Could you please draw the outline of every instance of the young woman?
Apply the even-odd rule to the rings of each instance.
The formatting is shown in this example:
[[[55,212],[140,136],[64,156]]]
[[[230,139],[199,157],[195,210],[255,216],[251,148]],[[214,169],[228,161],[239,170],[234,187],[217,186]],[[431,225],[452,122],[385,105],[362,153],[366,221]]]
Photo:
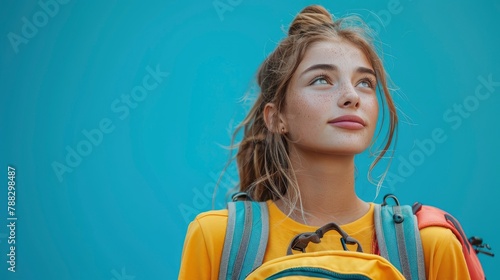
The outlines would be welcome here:
[[[309,6],[300,12],[293,21],[285,38],[262,64],[258,72],[259,97],[240,127],[245,131],[237,155],[241,191],[248,193],[254,200],[267,202],[269,208],[270,232],[264,258],[264,262],[286,255],[286,249],[291,239],[300,233],[311,232],[330,222],[334,222],[360,242],[365,252],[374,253],[374,205],[361,200],[355,193],[355,170],[354,157],[374,143],[374,135],[379,119],[379,109],[386,104],[389,115],[389,125],[384,145],[370,168],[370,172],[390,147],[397,125],[396,109],[388,88],[386,74],[381,61],[374,48],[372,40],[366,27],[354,18],[332,19],[332,15],[321,6]],[[227,210],[203,212],[190,224],[185,241],[179,279],[217,279],[227,223]],[[466,279],[468,274],[460,243],[450,230],[438,227],[429,227],[421,231],[427,279]],[[322,239],[321,243],[308,247],[308,252],[335,249],[342,249],[337,235],[332,233]]]

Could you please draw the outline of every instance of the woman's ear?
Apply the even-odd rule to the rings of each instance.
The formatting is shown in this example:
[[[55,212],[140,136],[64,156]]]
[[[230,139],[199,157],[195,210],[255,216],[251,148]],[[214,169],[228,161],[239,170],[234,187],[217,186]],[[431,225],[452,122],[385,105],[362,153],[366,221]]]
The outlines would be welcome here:
[[[273,103],[267,103],[264,108],[263,117],[264,117],[264,121],[268,130],[274,133],[276,133],[285,134],[287,131],[286,127],[286,123],[284,119],[280,113],[278,111],[275,104]]]

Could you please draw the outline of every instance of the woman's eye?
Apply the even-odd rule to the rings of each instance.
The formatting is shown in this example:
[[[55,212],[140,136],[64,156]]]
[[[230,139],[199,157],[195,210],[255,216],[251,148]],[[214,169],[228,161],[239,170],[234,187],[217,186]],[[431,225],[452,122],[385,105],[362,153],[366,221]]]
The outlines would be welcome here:
[[[311,84],[312,85],[329,84],[325,77],[319,77],[314,80],[313,81]]]
[[[363,87],[370,87],[371,86],[369,82],[367,81],[363,81],[358,84],[361,85]]]
[[[369,88],[373,88],[373,82],[369,80],[363,80],[357,85],[360,85],[362,87]]]

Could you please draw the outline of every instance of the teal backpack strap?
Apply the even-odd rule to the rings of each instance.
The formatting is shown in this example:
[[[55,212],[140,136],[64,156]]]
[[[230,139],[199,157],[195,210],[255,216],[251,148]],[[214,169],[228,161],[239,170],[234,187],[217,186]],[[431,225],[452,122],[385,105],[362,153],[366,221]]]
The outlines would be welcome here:
[[[219,272],[219,279],[244,279],[249,273],[262,264],[267,244],[269,228],[269,223],[268,210],[266,202],[242,201],[228,202],[228,222]]]
[[[393,195],[385,195],[382,205],[375,205],[375,211],[374,215],[375,223],[375,228],[380,255],[388,260],[404,275],[406,279],[425,279],[425,266],[422,245],[416,217],[413,213],[411,206],[407,205],[400,206],[397,198]],[[396,202],[396,206],[389,206],[386,202],[387,198],[392,198]]]

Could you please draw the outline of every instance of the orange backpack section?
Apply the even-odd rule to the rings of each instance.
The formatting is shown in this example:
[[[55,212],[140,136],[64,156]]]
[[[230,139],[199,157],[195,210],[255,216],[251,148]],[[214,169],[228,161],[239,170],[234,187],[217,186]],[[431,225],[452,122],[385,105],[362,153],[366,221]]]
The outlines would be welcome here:
[[[434,226],[444,227],[450,229],[458,239],[462,245],[462,249],[468,268],[471,280],[481,280],[485,279],[484,271],[478,258],[476,249],[468,240],[458,220],[448,213],[438,208],[418,203],[413,204],[413,211],[417,218],[419,230],[427,227]],[[494,256],[490,252],[489,255]]]

